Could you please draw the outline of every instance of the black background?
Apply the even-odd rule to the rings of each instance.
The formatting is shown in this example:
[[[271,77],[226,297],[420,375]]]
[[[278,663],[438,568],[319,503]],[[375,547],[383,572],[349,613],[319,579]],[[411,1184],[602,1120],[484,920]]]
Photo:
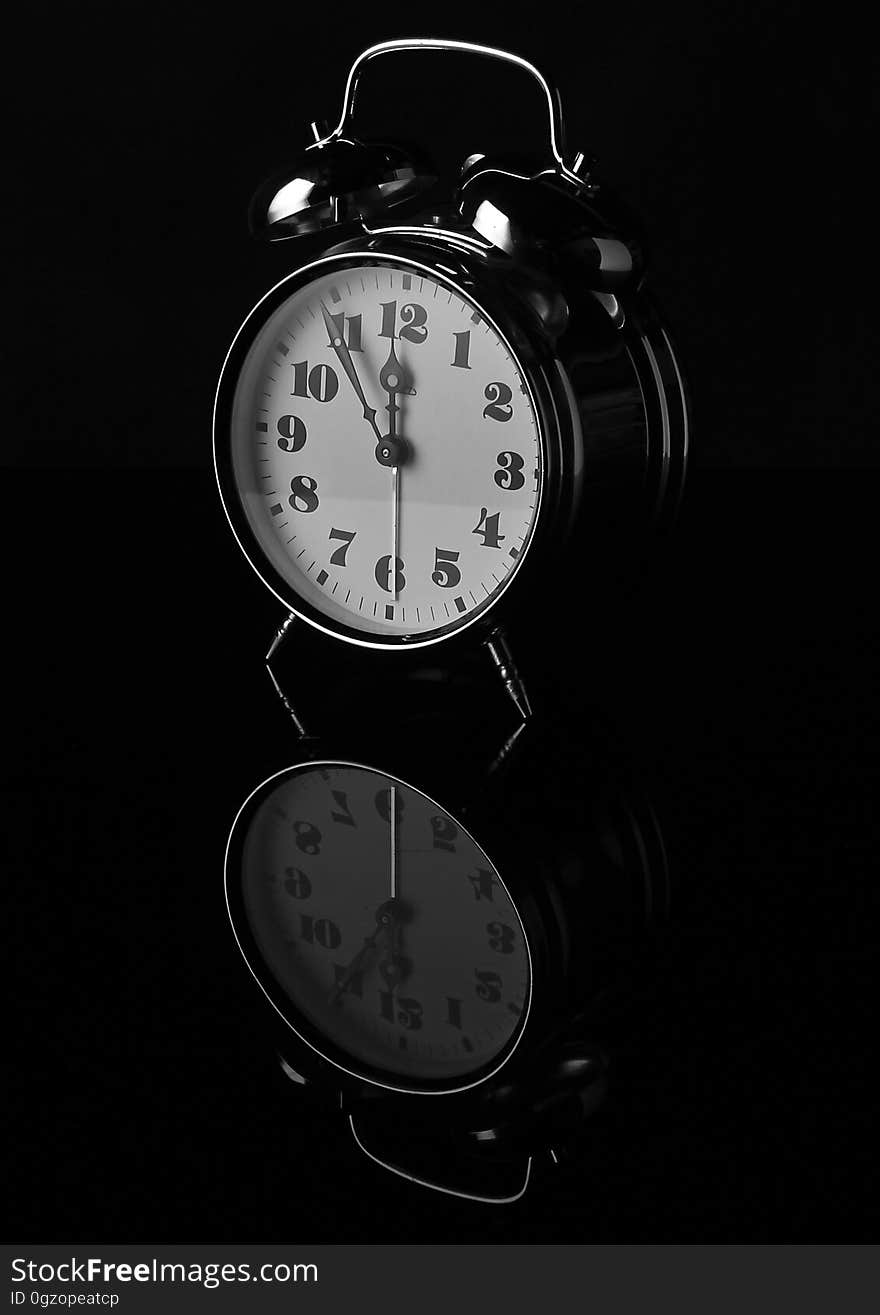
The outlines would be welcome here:
[[[275,1072],[225,919],[220,882],[226,829],[248,790],[296,756],[288,725],[262,671],[261,652],[279,616],[231,542],[212,484],[209,419],[217,371],[239,321],[289,257],[252,248],[243,221],[251,188],[306,140],[310,118],[336,118],[347,66],[365,44],[422,28],[426,20],[386,4],[377,18],[334,11],[78,6],[21,28],[14,113],[24,151],[10,246],[23,299],[15,323],[23,361],[11,374],[3,499],[14,640],[7,688],[7,820],[13,935],[21,976],[15,999],[13,1190],[20,1236],[33,1240],[334,1240],[866,1240],[874,1111],[867,1079],[876,905],[876,617],[869,571],[877,476],[858,468],[874,463],[867,427],[816,423],[818,309],[798,206],[817,113],[797,7],[619,6],[592,11],[480,9],[478,18],[449,15],[436,31],[523,52],[561,86],[572,146],[593,149],[642,213],[651,237],[656,289],[666,305],[692,379],[700,441],[681,523],[665,557],[618,613],[591,614],[584,629],[563,618],[520,636],[520,661],[569,720],[569,746],[588,742],[597,719],[625,746],[666,828],[678,894],[664,965],[642,1029],[643,1061],[618,1088],[578,1156],[545,1191],[506,1211],[463,1206],[393,1182],[354,1154],[332,1112],[303,1111]],[[433,93],[438,135],[462,131],[461,157],[484,147],[491,103],[475,73]],[[373,112],[394,119],[413,87],[389,70],[380,76]],[[511,132],[514,108],[505,100],[492,129]]]
[[[346,72],[358,51],[378,40],[414,33],[433,21],[402,5],[384,5],[377,14],[323,7],[256,11],[161,4],[60,8],[22,28],[13,75],[12,123],[20,124],[26,169],[9,214],[30,244],[12,248],[24,288],[24,367],[14,381],[22,424],[6,448],[9,460],[23,466],[205,467],[209,399],[228,342],[256,298],[290,267],[291,250],[256,250],[245,231],[246,204],[259,181],[310,142],[311,119],[338,120]],[[817,343],[849,334],[857,308],[850,297],[838,320],[828,308],[849,242],[834,239],[837,212],[847,181],[829,162],[804,6],[653,4],[624,2],[589,9],[501,6],[446,6],[436,34],[503,46],[528,56],[561,89],[571,151],[591,150],[645,220],[655,283],[689,367],[704,438],[699,459],[711,467],[803,467],[877,464],[868,433],[835,415],[821,425],[816,420]],[[480,62],[438,69],[431,55],[378,60],[364,78],[362,131],[417,138],[460,161],[473,152],[535,144],[543,106],[524,77]],[[824,43],[823,70],[840,62],[832,37]]]

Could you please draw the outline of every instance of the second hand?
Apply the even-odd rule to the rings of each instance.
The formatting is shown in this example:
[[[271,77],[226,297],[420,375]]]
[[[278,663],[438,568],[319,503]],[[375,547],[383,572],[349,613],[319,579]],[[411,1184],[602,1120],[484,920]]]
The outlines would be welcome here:
[[[399,569],[400,527],[400,476],[401,444],[397,431],[397,420],[399,409],[397,399],[401,392],[413,393],[406,376],[396,356],[393,338],[388,358],[379,373],[379,384],[388,396],[387,410],[389,419],[389,431],[384,452],[381,443],[378,454],[387,464],[391,464],[392,476],[392,527],[391,590],[393,601],[398,602],[400,587]]]
[[[398,578],[400,511],[400,483],[399,466],[395,464],[392,468],[392,569],[393,573],[392,586],[392,595],[394,603],[398,601]]]
[[[397,813],[396,786],[392,784],[390,798],[391,853],[391,898],[396,900],[397,894]]]

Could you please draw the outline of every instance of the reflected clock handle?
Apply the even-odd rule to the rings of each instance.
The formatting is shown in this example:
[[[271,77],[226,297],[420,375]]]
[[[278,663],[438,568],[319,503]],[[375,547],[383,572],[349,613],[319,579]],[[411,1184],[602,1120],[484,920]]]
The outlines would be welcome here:
[[[527,1191],[532,1171],[533,1157],[527,1155],[521,1184],[511,1191],[501,1194],[491,1195],[468,1192],[429,1178],[418,1175],[390,1162],[370,1149],[365,1143],[362,1132],[358,1131],[353,1116],[349,1115],[349,1126],[354,1141],[359,1150],[374,1163],[389,1172],[412,1183],[440,1193],[484,1204],[496,1205],[511,1204],[523,1197]]]

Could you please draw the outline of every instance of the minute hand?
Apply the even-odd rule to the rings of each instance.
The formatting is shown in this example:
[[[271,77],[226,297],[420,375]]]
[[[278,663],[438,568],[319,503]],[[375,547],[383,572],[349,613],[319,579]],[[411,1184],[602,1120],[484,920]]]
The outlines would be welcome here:
[[[322,301],[321,306],[322,313],[329,337],[329,346],[333,349],[363,408],[363,416],[370,424],[377,438],[381,441],[382,437],[376,421],[376,410],[368,405],[356,368],[341,331],[343,316],[333,317]]]

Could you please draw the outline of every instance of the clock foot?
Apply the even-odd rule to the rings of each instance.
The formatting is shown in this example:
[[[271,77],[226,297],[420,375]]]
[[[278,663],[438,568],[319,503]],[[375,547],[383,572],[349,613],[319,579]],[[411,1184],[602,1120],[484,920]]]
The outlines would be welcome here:
[[[266,654],[265,660],[267,664],[269,663],[276,652],[285,639],[296,618],[294,614],[290,613],[282,624],[278,629]]]
[[[496,629],[486,641],[486,647],[510,697],[524,722],[532,716],[532,709],[524,683],[514,663],[506,636],[502,629]]]

